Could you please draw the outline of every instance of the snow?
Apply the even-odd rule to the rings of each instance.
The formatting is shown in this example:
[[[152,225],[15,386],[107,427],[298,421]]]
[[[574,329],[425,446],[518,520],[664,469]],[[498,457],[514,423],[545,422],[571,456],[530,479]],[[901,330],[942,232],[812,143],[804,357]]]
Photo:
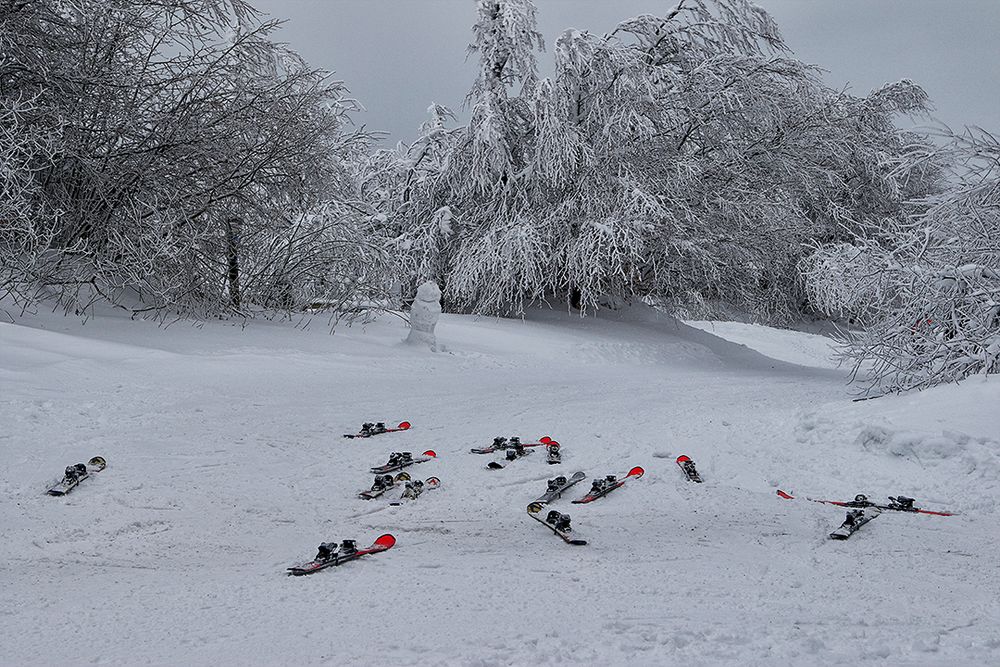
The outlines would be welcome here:
[[[686,324],[711,333],[724,339],[753,349],[769,357],[795,364],[825,368],[839,368],[839,364],[835,357],[839,349],[836,341],[828,337],[816,334],[785,329],[777,329],[756,324],[737,322],[707,321],[687,321]]]
[[[436,332],[445,354],[403,345],[407,325],[394,316],[329,334],[319,318],[308,328],[281,322],[174,324],[166,328],[105,313],[82,322],[49,314],[0,325],[0,526],[0,664],[358,664],[799,664],[984,665],[1000,663],[1000,584],[996,567],[1000,385],[982,379],[910,395],[854,403],[843,372],[829,368],[826,339],[763,327],[715,323],[713,333],[635,308],[596,319],[532,310],[524,322],[442,314]],[[647,473],[591,505],[570,505],[586,482],[555,504],[591,542],[586,546],[568,546],[524,514],[555,473],[622,474],[639,464]],[[959,512],[955,518],[885,513],[843,543],[826,539],[844,516],[838,507],[777,499],[775,488],[810,497],[913,495],[924,507]],[[400,507],[355,498],[390,451],[433,448],[439,457],[409,469],[417,478],[440,477],[442,487]],[[354,537],[364,546],[386,531],[399,539],[390,551],[299,579],[284,576],[283,568],[311,557],[320,542]],[[492,457],[468,453],[500,434],[536,438],[547,433],[562,442],[563,466],[547,466],[539,452],[496,472],[485,469]],[[62,499],[42,493],[67,465],[101,454],[109,465]],[[365,440],[342,439],[366,421],[404,421],[413,429]],[[683,452],[694,459],[706,482],[687,483],[672,459]]]

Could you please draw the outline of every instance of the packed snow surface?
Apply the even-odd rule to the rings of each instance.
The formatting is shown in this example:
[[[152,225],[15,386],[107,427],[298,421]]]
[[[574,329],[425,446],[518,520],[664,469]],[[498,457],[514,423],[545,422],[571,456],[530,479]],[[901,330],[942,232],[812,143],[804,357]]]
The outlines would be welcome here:
[[[1000,389],[982,379],[903,397],[854,402],[843,371],[829,368],[827,339],[761,327],[692,327],[642,309],[615,315],[588,319],[538,310],[522,321],[443,315],[436,329],[440,353],[404,345],[406,325],[395,316],[330,333],[318,318],[307,328],[286,323],[157,325],[104,314],[86,321],[39,314],[0,326],[0,526],[0,665],[142,664],[653,665],[673,664],[890,665],[1000,664],[997,500],[1000,495]],[[589,546],[569,546],[524,513],[555,474],[621,475],[637,464],[647,473],[591,505],[572,505],[590,480],[551,505],[570,515]],[[439,477],[443,485],[400,507],[356,497],[391,451],[421,452],[430,447],[439,457],[409,469],[416,478]],[[840,507],[776,497],[775,489],[817,498],[912,496],[925,508],[959,512],[953,518],[886,512],[843,543],[826,538],[844,519]],[[319,542],[355,538],[363,547],[385,532],[397,536],[394,549],[305,577],[287,577],[284,568],[311,558]],[[486,470],[492,456],[469,453],[498,435],[552,436],[562,443],[563,465],[549,467],[540,451],[499,470]],[[63,498],[43,494],[65,465],[104,456],[109,465]],[[413,422],[410,431],[348,441],[365,421]],[[682,452],[694,459],[706,483],[687,483],[674,460]]]

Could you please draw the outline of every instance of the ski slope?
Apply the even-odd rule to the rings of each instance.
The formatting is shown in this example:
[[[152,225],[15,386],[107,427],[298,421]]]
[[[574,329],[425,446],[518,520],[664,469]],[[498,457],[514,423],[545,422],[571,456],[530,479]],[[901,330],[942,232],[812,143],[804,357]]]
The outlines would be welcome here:
[[[595,319],[538,311],[521,321],[443,315],[437,329],[441,354],[403,345],[405,325],[393,316],[330,334],[320,319],[303,329],[282,322],[175,324],[166,328],[109,314],[86,321],[43,314],[0,325],[0,526],[0,665],[274,665],[278,664],[515,665],[576,664],[988,665],[1000,663],[1000,579],[997,575],[1000,396],[997,383],[979,379],[914,395],[853,403],[843,372],[829,367],[827,341],[797,338],[792,362],[778,353],[788,346],[788,333],[764,327],[702,330],[643,309]],[[647,473],[593,504],[573,506],[588,480],[551,506],[570,515],[589,546],[569,546],[525,515],[525,507],[555,474],[621,475],[639,464]],[[826,539],[844,518],[841,508],[776,497],[777,487],[798,495],[847,500],[857,494],[914,496],[923,507],[960,512],[960,517],[933,517],[886,512],[844,543]],[[417,478],[440,477],[442,487],[400,507],[355,498],[391,451],[430,449],[438,459],[408,469]],[[319,542],[354,538],[363,547],[385,532],[397,537],[394,549],[305,577],[287,577],[284,568],[312,557]],[[498,471],[485,469],[492,456],[468,453],[497,435],[546,436],[562,442],[563,466],[546,466],[541,450]],[[65,466],[100,454],[109,465],[62,499],[43,495]],[[344,440],[364,422],[406,420],[413,429],[368,439]],[[706,483],[686,483],[674,460],[682,452],[694,458]]]

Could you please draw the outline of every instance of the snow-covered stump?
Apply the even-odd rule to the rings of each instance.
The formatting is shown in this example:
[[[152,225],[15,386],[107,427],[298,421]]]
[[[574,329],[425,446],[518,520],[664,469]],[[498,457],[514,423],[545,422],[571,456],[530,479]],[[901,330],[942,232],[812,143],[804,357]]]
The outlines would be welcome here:
[[[428,345],[433,352],[438,350],[434,329],[442,311],[440,302],[441,292],[437,284],[431,280],[419,286],[415,299],[411,307],[410,318],[410,330],[406,342],[411,344]]]

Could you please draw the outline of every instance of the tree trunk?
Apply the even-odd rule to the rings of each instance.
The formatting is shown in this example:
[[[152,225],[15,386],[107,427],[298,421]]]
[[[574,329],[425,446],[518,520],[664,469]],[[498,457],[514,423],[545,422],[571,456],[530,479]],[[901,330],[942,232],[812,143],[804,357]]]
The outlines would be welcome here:
[[[238,248],[240,219],[232,217],[225,220],[226,243],[227,277],[231,307],[238,310],[241,306],[240,269],[239,264],[239,255]]]

